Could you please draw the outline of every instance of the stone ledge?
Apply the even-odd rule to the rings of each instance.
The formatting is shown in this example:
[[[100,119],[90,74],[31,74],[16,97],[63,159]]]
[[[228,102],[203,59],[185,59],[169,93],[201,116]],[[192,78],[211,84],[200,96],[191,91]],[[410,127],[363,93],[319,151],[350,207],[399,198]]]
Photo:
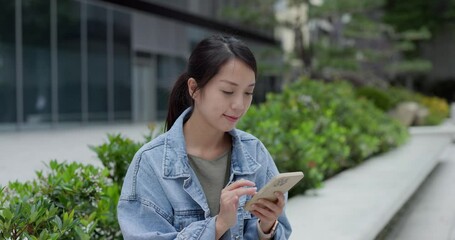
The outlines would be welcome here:
[[[290,240],[312,239],[323,240],[327,239],[348,240],[363,240],[374,239],[415,191],[437,164],[439,157],[445,147],[449,145],[453,131],[440,131],[438,127],[434,127],[437,133],[430,128],[420,131],[415,128],[410,130],[412,135],[408,143],[399,148],[379,156],[374,157],[357,167],[345,171],[326,181],[323,188],[309,193],[291,198],[287,204],[286,211],[293,229]]]

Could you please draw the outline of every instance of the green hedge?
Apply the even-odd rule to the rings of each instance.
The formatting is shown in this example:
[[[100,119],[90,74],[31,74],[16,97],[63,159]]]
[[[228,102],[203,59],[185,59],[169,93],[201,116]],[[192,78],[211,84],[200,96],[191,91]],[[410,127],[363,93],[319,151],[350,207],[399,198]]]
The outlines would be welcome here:
[[[7,187],[2,188],[0,192],[0,239],[114,239],[121,238],[121,232],[116,217],[116,206],[119,196],[120,188],[108,178],[108,169],[102,169],[89,165],[85,165],[78,163],[62,163],[52,160],[48,165],[49,173],[37,172],[37,179],[23,183],[17,182],[10,182]]]
[[[97,153],[98,158],[102,163],[109,171],[109,177],[116,183],[120,186],[123,184],[123,180],[125,176],[130,163],[134,156],[134,155],[144,143],[140,142],[135,142],[131,139],[122,137],[120,134],[108,134],[108,141],[102,145],[96,146],[89,146],[91,150]]]
[[[432,97],[417,93],[404,88],[396,87],[390,87],[386,89],[367,87],[361,87],[356,90],[356,96],[367,99],[373,103],[377,107],[385,112],[387,112],[395,107],[400,103],[405,102],[415,102],[428,110],[428,114],[421,124],[424,125],[437,125],[443,122],[449,116],[449,107],[446,100],[438,97]]]
[[[392,109],[397,103],[395,103],[393,98],[383,90],[378,88],[372,87],[360,87],[355,90],[357,97],[364,98],[365,98],[370,101],[377,107],[385,112],[386,112]]]
[[[420,105],[428,109],[429,114],[424,120],[423,125],[438,125],[442,123],[449,115],[449,106],[447,100],[438,97],[432,96],[428,96],[418,93],[413,92],[406,89],[400,88],[394,87],[396,88],[391,88],[387,91],[390,95],[395,97],[395,102],[412,101],[416,102]]]
[[[327,84],[306,79],[302,79],[284,88],[281,94],[269,94],[265,103],[258,106],[252,106],[247,114],[239,124],[239,128],[251,133],[261,139],[274,158],[280,171],[294,171],[299,170],[305,173],[304,181],[291,191],[290,195],[302,193],[307,189],[320,187],[323,180],[347,168],[357,165],[369,157],[389,150],[405,142],[408,136],[407,129],[391,118],[369,101],[357,98],[352,86],[345,82],[338,82]]]

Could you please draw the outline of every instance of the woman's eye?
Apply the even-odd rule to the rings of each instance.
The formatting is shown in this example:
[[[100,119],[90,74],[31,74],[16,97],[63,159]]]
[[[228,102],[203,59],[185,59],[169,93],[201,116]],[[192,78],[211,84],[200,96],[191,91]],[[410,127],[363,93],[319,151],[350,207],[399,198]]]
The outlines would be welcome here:
[[[224,91],[222,90],[223,93],[227,95],[231,95],[234,93],[229,91]]]
[[[253,95],[253,92],[245,92],[246,95]]]

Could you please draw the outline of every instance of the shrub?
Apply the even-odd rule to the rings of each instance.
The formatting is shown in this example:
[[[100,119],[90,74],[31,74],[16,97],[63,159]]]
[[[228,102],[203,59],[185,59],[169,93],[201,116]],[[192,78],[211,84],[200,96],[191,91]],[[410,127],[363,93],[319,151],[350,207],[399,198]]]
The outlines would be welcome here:
[[[135,142],[133,140],[124,137],[119,134],[108,134],[108,141],[102,145],[96,146],[89,146],[91,150],[97,153],[98,157],[102,163],[109,171],[108,177],[112,179],[117,184],[121,185],[130,163],[133,158],[135,153],[139,150],[143,143]]]
[[[125,176],[130,163],[133,159],[134,155],[139,149],[142,145],[154,138],[161,132],[163,131],[163,125],[155,124],[150,124],[148,127],[150,131],[149,135],[144,136],[146,142],[136,142],[130,139],[119,134],[108,134],[107,137],[108,137],[107,141],[101,145],[97,146],[89,146],[89,148],[95,152],[102,163],[109,171],[108,177],[112,179],[118,186],[122,186],[123,182]]]
[[[402,88],[396,87],[392,87],[384,91],[390,98],[393,106],[395,106],[402,102],[411,101],[415,102],[424,107],[428,109],[429,113],[423,122],[423,125],[435,125],[440,124],[443,120],[447,118],[449,114],[449,108],[448,104],[446,100],[438,97],[431,97]]]
[[[406,129],[389,117],[367,100],[357,100],[352,86],[345,82],[338,82],[327,84],[320,82],[303,79],[284,88],[281,94],[269,94],[265,103],[251,107],[248,113],[239,124],[239,128],[246,130],[259,138],[267,147],[274,158],[279,169],[284,172],[299,170],[305,172],[305,178],[297,187],[292,189],[290,195],[301,193],[307,189],[321,186],[322,181],[344,169],[355,165],[363,161],[370,156],[390,149],[404,143],[407,137]]]
[[[370,101],[377,107],[385,112],[389,110],[394,107],[391,97],[385,93],[386,92],[377,88],[369,87],[360,87],[355,90],[356,96],[365,98]]]
[[[284,172],[289,171],[303,170],[306,174],[305,181],[300,182],[300,184],[291,190],[290,194],[303,192],[306,188],[319,187],[323,179],[325,173],[338,171],[338,165],[334,162],[343,160],[347,154],[348,150],[345,146],[345,140],[342,135],[343,129],[339,127],[336,123],[329,123],[326,118],[322,117],[315,119],[310,118],[306,121],[301,121],[295,118],[299,116],[295,111],[302,108],[298,105],[309,105],[305,108],[303,115],[316,115],[318,108],[311,99],[300,98],[296,99],[289,96],[290,92],[287,92],[282,95],[268,95],[267,103],[257,106],[252,106],[249,111],[240,124],[238,128],[242,128],[260,138],[274,158],[279,169]],[[333,139],[331,146],[333,149],[339,148],[338,152],[336,151],[329,152],[324,146],[328,139]],[[287,101],[290,105],[287,107],[283,107],[282,101]],[[327,127],[333,128],[332,132],[327,131]],[[334,157],[328,157],[330,153]],[[322,144],[314,144],[316,142]]]
[[[294,85],[291,89],[302,94],[312,96],[325,112],[332,114],[326,116],[336,122],[347,130],[345,135],[350,151],[347,163],[347,167],[355,165],[368,157],[380,152],[386,151],[403,143],[406,139],[407,133],[406,129],[400,126],[399,123],[389,117],[377,108],[369,101],[356,98],[353,88],[349,83],[340,81],[329,84],[325,84],[317,81],[303,80]]]
[[[53,159],[48,165],[49,173],[37,172],[37,179],[26,183],[12,182],[2,190],[0,201],[4,207],[0,210],[0,236],[15,239],[49,239],[113,239],[118,238],[122,235],[116,218],[116,207],[119,196],[119,187],[108,179],[108,170],[100,169],[90,165],[85,165],[78,163],[59,163]]]
[[[391,87],[387,89],[386,92],[392,101],[392,105],[395,106],[402,102],[412,101],[413,102],[418,102],[418,98],[419,98],[415,93],[407,89],[398,87]]]
[[[425,120],[424,124],[427,125],[437,125],[439,124],[446,119],[449,115],[449,106],[446,100],[441,98],[424,96],[422,95],[419,100],[419,103],[428,109],[429,113],[429,114]]]
[[[70,234],[77,222],[74,218],[74,211],[69,213],[63,213],[63,219],[57,215],[58,209],[52,202],[42,196],[36,197],[31,199],[23,198],[16,196],[14,197],[9,194],[7,189],[3,188],[0,191],[0,217],[0,238],[5,239],[61,239]],[[81,238],[87,235],[81,234]]]

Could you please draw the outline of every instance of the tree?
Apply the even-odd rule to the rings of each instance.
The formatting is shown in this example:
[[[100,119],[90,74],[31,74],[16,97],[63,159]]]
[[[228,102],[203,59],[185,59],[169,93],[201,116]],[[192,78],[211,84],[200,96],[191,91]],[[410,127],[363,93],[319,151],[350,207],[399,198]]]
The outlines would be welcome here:
[[[394,27],[397,31],[402,33],[397,35],[400,43],[398,46],[402,54],[403,59],[402,63],[394,66],[389,66],[388,69],[392,77],[398,77],[405,78],[407,87],[413,88],[413,79],[423,75],[431,70],[432,66],[430,61],[420,58],[420,47],[422,42],[429,40],[436,35],[448,24],[455,20],[455,0],[436,0],[432,1],[420,0],[398,1],[394,0],[387,0],[385,11],[384,21]]]
[[[363,76],[355,76],[371,62],[387,58],[384,54],[379,54],[377,50],[369,48],[367,43],[364,48],[359,48],[356,43],[374,40],[381,37],[381,33],[388,29],[384,24],[370,16],[384,4],[383,0],[367,0],[363,1],[349,0],[316,1],[302,0],[253,0],[251,1],[244,1],[238,6],[225,9],[224,14],[246,24],[250,24],[259,28],[275,28],[286,29],[293,33],[293,46],[289,51],[286,58],[291,63],[297,62],[296,66],[301,69],[300,74],[328,79],[343,77],[354,79],[379,79],[370,71],[363,71]],[[276,15],[273,11],[278,12]]]
[[[417,30],[422,28],[427,28],[433,35],[445,24],[451,21],[455,20],[455,0],[434,0],[430,1],[424,0],[411,0],[407,1],[387,0],[385,7],[385,16],[384,18],[385,22],[391,25],[400,32],[411,30]]]
[[[395,78],[400,77],[404,78],[406,82],[405,84],[408,89],[414,89],[414,82],[413,84],[415,78],[428,72],[432,69],[432,65],[430,61],[425,59],[420,58],[417,51],[416,51],[418,43],[427,40],[431,38],[431,34],[426,28],[422,28],[416,31],[410,30],[397,34],[396,38],[398,43],[396,46],[397,50],[401,52],[402,60],[397,63],[393,63],[387,66],[387,70],[389,73],[391,78]]]
[[[305,32],[304,28],[307,24],[306,11],[305,6],[308,6],[308,0],[251,0],[249,1],[240,1],[232,6],[225,7],[222,12],[222,17],[227,20],[234,19],[235,22],[248,26],[255,29],[264,30],[272,33],[278,26],[289,30],[293,33],[295,45],[292,48],[291,54],[280,51],[275,51],[275,54],[278,53],[282,56],[288,54],[287,58],[292,65],[293,60],[297,59],[304,64],[304,69],[311,69],[311,53],[308,44],[306,44],[304,39],[309,35]],[[283,18],[276,14],[277,9],[293,9],[285,13],[286,18]]]
[[[418,31],[410,32],[383,20],[392,17],[389,13],[391,0],[264,0],[240,1],[235,7],[228,8],[224,11],[225,15],[242,23],[252,25],[260,29],[268,28],[273,29],[282,28],[287,29],[293,33],[293,47],[285,57],[290,63],[299,62],[294,65],[301,69],[299,73],[315,78],[328,80],[337,79],[346,79],[358,85],[366,85],[387,86],[393,77],[406,75],[412,78],[428,71],[431,67],[428,61],[418,58],[413,49],[417,48],[419,43],[426,40],[432,36],[419,35]],[[453,11],[449,10],[443,13],[446,19],[453,15]],[[455,0],[438,0],[439,3]],[[418,2],[423,2],[426,0],[411,0]],[[407,14],[412,14],[411,10],[407,9]],[[398,12],[394,12],[394,16],[398,18]]]

